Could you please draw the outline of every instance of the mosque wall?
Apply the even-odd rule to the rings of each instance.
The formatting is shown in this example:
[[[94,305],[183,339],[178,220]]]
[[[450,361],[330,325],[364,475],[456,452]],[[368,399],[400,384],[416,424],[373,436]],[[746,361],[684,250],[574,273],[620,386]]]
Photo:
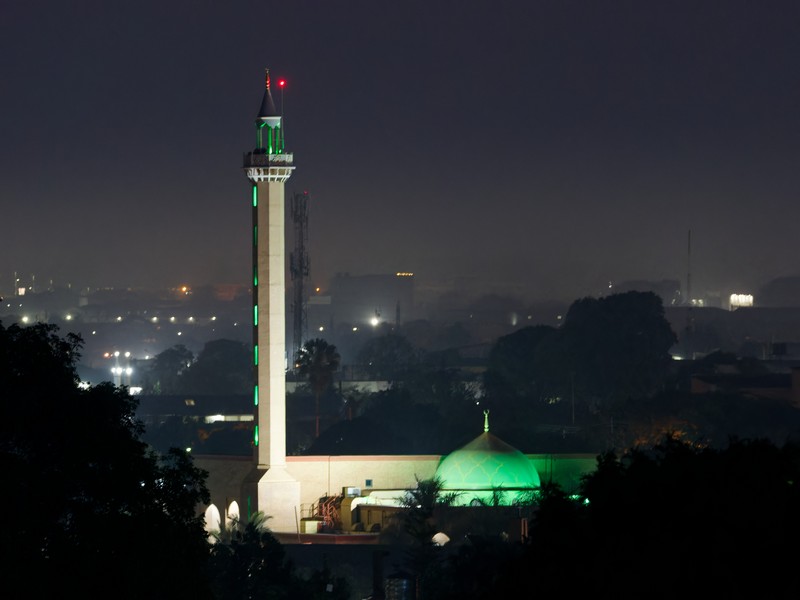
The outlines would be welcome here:
[[[223,523],[228,516],[228,509],[235,500],[240,508],[242,517],[246,518],[249,513],[246,498],[242,498],[242,485],[254,467],[254,459],[250,457],[202,455],[203,456],[194,456],[194,464],[197,468],[207,471],[208,475],[206,481],[210,494],[210,504],[216,505]],[[256,506],[256,500],[252,498],[252,505]]]
[[[374,456],[287,456],[287,471],[296,479],[302,482],[301,491],[301,502],[305,510],[318,503],[321,497],[338,495],[343,493],[344,488],[355,488],[360,491],[360,495],[366,495],[372,491],[406,489],[415,486],[415,476],[420,479],[428,479],[434,476],[441,457],[437,455],[378,455]]]
[[[594,471],[597,466],[597,454],[529,454],[527,459],[531,460],[539,475],[541,482],[557,482],[565,492],[570,493],[577,492],[582,476]]]
[[[300,483],[300,504],[297,508],[298,518],[310,517],[313,509],[323,497],[340,495],[347,488],[354,488],[353,493],[366,495],[374,491],[408,489],[414,487],[416,479],[428,479],[433,477],[442,457],[435,455],[380,455],[376,456],[286,456],[286,471]],[[249,513],[246,498],[242,498],[242,483],[252,470],[254,462],[251,457],[207,456],[195,456],[195,465],[208,472],[207,485],[211,495],[211,501],[220,511],[222,520],[226,518],[228,509],[233,501],[238,502],[243,518]],[[533,462],[542,482],[555,481],[568,493],[576,492],[582,476],[596,469],[596,454],[534,454],[526,456]]]

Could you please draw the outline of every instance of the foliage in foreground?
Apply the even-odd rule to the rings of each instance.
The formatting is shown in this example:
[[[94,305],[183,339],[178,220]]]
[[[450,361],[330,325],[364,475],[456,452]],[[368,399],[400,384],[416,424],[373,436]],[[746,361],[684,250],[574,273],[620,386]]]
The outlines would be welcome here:
[[[211,550],[210,570],[217,574],[213,583],[215,597],[220,599],[271,598],[284,598],[294,600],[312,600],[319,597],[328,600],[348,600],[351,589],[345,579],[333,576],[327,568],[315,571],[306,579],[298,576],[293,564],[287,557],[283,546],[270,532],[267,526],[267,517],[262,513],[255,513],[246,525],[234,521],[221,531],[215,534],[216,541]]]
[[[437,569],[437,586],[428,597],[439,600],[514,597],[523,581],[528,583],[538,596],[587,595],[620,598],[674,598],[678,595],[741,598],[748,589],[760,597],[789,598],[796,596],[797,580],[790,547],[800,533],[800,446],[789,444],[779,447],[766,440],[732,440],[726,449],[703,448],[669,439],[652,449],[632,450],[619,456],[611,453],[598,457],[598,469],[584,478],[580,499],[568,497],[556,484],[543,486],[529,536],[523,543],[504,543],[499,536],[476,538],[439,553],[448,555],[430,563]]]
[[[62,597],[66,590],[82,598],[161,599],[241,599],[254,597],[345,600],[349,593],[347,583],[324,568],[298,578],[281,545],[258,517],[210,546],[200,509],[210,501],[203,471],[195,467],[189,454],[174,448],[163,454],[154,453],[141,439],[143,427],[135,418],[136,401],[123,389],[106,383],[86,389],[79,388],[76,367],[82,340],[74,334],[59,338],[56,327],[43,324],[3,327],[0,322],[0,461],[6,493],[0,495],[0,510],[8,517],[0,545],[5,587],[25,598]]]
[[[208,597],[205,564],[207,544],[197,504],[209,501],[202,473],[183,452],[173,451],[165,456],[154,454],[139,438],[143,427],[134,417],[135,402],[126,391],[105,383],[88,389],[79,388],[75,366],[82,341],[76,336],[59,337],[54,326],[39,324],[27,327],[12,326],[5,328],[0,324],[0,461],[6,493],[0,495],[7,526],[1,544],[6,586],[25,591],[24,597],[58,596],[66,589],[80,590],[83,597],[153,598]]]

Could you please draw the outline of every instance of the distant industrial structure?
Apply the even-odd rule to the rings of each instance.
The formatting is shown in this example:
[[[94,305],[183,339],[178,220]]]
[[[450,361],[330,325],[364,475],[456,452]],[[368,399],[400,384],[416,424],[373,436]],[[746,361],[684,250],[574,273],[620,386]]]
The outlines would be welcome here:
[[[290,272],[292,283],[292,312],[293,316],[292,357],[296,355],[307,339],[307,301],[308,291],[306,286],[310,268],[310,263],[307,251],[308,233],[308,192],[294,194],[291,203],[291,214],[294,226],[294,250],[290,256]]]

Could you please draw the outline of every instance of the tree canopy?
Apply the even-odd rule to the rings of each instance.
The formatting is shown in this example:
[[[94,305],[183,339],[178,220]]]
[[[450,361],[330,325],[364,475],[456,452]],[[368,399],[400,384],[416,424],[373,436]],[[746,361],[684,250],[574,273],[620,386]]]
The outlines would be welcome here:
[[[574,302],[566,314],[559,341],[559,348],[566,367],[575,377],[575,383],[581,390],[607,404],[626,399],[645,397],[661,389],[671,361],[669,351],[678,339],[665,317],[661,299],[652,292],[626,292],[596,299],[586,298]]]
[[[252,364],[252,352],[248,345],[238,341],[225,339],[207,341],[196,357],[192,351],[180,344],[167,349],[158,354],[146,364],[144,376],[144,392],[149,395],[200,394],[224,395],[229,394],[246,394],[251,390],[253,381]]]
[[[578,496],[570,497],[556,484],[542,485],[527,536],[518,542],[505,541],[500,528],[493,536],[471,536],[468,541],[438,549],[428,547],[429,558],[420,568],[434,587],[424,598],[472,600],[518,596],[522,584],[538,597],[590,595],[594,597],[669,599],[682,595],[722,598],[792,598],[797,595],[796,576],[791,547],[800,531],[800,446],[791,443],[780,447],[762,439],[732,440],[726,448],[712,449],[666,438],[654,447],[599,455],[597,470],[585,476]]]
[[[394,333],[389,333],[371,339],[366,342],[357,355],[358,365],[372,378],[378,380],[385,380],[392,382],[408,374],[409,369],[418,361],[417,351],[404,336]]]
[[[677,339],[665,317],[660,298],[651,292],[626,292],[605,297],[579,299],[571,305],[560,328],[556,329],[544,326],[527,327],[498,339],[491,351],[485,378],[486,391],[490,402],[525,409],[526,404],[555,404],[568,398],[577,398],[582,408],[607,411],[630,398],[639,399],[647,397],[663,389],[671,361],[669,351]]]
[[[124,598],[208,597],[206,562],[207,546],[202,517],[197,512],[198,503],[209,501],[203,472],[194,467],[189,457],[176,449],[165,456],[154,454],[139,438],[143,427],[134,417],[135,401],[125,390],[106,383],[86,389],[79,387],[75,367],[82,341],[76,336],[58,337],[56,326],[41,324],[4,327],[0,324],[0,464],[6,489],[14,492],[1,494],[3,514],[8,517],[2,543],[5,578],[8,589],[27,590],[25,597],[60,596],[64,589],[80,590],[86,598],[111,594]]]
[[[320,399],[322,395],[332,385],[335,372],[339,369],[341,358],[335,346],[320,337],[308,341],[299,349],[295,358],[295,366],[300,376],[308,378],[315,398],[315,438],[320,436]]]

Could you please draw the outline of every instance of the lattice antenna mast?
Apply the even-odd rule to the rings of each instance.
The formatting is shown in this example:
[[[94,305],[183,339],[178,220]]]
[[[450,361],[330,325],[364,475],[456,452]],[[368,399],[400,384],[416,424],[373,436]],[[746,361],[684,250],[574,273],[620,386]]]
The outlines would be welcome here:
[[[688,232],[687,257],[687,296],[686,301],[691,305],[691,245],[691,229]]]
[[[307,316],[306,283],[309,273],[309,260],[306,248],[308,237],[308,192],[294,194],[291,203],[291,212],[294,225],[294,232],[295,248],[290,257],[290,272],[293,289],[293,357],[297,355],[307,337]]]

